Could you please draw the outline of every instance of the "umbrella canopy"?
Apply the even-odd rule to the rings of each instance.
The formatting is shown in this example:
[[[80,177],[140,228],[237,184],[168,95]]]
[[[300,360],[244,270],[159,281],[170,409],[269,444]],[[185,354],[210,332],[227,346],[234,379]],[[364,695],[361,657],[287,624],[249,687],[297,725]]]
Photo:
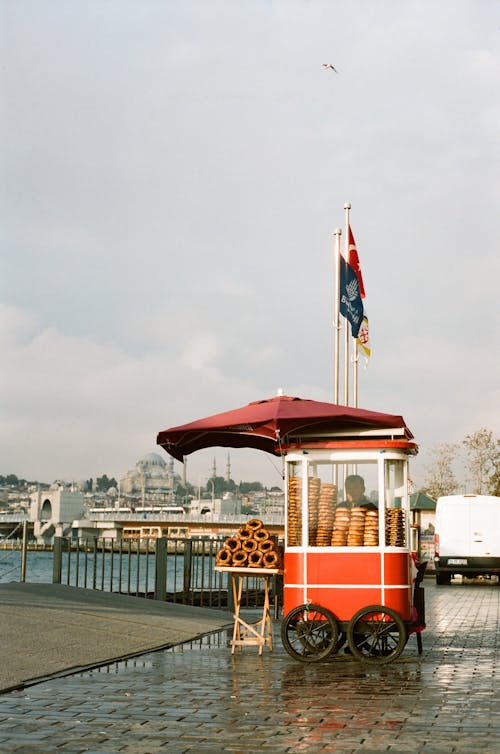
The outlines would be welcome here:
[[[216,446],[239,448],[253,448],[279,455],[283,446],[306,439],[324,438],[329,434],[337,437],[355,435],[372,430],[386,430],[389,436],[391,430],[399,430],[397,434],[410,440],[413,436],[402,417],[350,407],[287,396],[278,396],[270,399],[253,402],[246,406],[197,420],[190,423],[161,431],[157,437],[157,443],[176,459],[182,461],[184,456],[201,449]]]

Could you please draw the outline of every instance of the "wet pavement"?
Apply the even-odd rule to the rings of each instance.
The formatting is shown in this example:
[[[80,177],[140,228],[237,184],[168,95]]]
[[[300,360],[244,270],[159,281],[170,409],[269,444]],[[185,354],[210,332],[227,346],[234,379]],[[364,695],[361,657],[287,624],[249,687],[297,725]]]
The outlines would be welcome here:
[[[149,651],[168,648],[203,636],[232,624],[232,614],[227,611],[169,603],[96,590],[86,589],[56,584],[35,584],[10,582],[0,586],[0,693],[21,687],[31,679],[42,678],[64,671],[83,670],[138,655]]]
[[[399,660],[382,667],[364,666],[342,652],[322,664],[303,664],[289,657],[280,644],[278,622],[274,625],[275,649],[260,656],[253,646],[231,656],[226,631],[196,642],[149,654],[76,675],[57,678],[0,696],[0,752],[32,753],[124,752],[138,754],[201,752],[241,754],[265,753],[386,752],[500,754],[500,693],[499,672],[500,587],[495,584],[454,584],[437,588],[432,580],[425,579],[427,629],[423,634],[423,655],[418,655],[415,636],[411,636]]]

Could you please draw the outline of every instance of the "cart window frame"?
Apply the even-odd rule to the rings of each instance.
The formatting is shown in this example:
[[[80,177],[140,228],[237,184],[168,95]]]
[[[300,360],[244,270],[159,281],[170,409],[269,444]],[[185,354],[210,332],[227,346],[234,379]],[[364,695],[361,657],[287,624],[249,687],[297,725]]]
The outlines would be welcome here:
[[[384,450],[367,452],[358,450],[347,452],[337,452],[328,450],[289,454],[285,461],[285,478],[286,498],[285,517],[287,549],[299,550],[331,547],[335,550],[339,547],[408,547],[410,543],[410,533],[408,456],[404,453]],[[357,474],[365,479],[365,495],[369,504],[375,505],[378,511],[378,541],[374,534],[361,544],[352,537],[350,545],[338,544],[339,540],[333,537],[334,525],[332,520],[330,542],[326,534],[320,537],[319,518],[314,519],[314,495],[326,493],[323,487],[335,485],[337,489],[333,500],[331,488],[329,492],[333,512],[345,501],[344,480],[352,474]],[[391,544],[387,536],[387,518],[398,518],[398,537],[392,540],[398,544]],[[317,511],[329,506],[320,496]],[[404,513],[394,513],[394,509],[402,509]],[[318,485],[324,492],[317,493]],[[372,525],[376,515],[372,513]]]

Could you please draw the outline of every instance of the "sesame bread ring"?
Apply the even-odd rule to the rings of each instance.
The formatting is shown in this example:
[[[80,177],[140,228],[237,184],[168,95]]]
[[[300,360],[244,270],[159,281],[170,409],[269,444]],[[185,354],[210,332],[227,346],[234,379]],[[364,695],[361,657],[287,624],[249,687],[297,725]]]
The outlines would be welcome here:
[[[251,553],[257,550],[258,546],[257,540],[253,539],[246,539],[242,541],[241,546],[242,550],[248,553]]]
[[[248,556],[248,567],[261,567],[263,559],[263,554],[257,550],[252,552]]]
[[[238,537],[241,541],[245,540],[250,539],[253,537],[253,531],[247,527],[245,526],[240,528],[238,532]]]
[[[275,551],[270,551],[263,554],[262,561],[265,568],[277,568],[279,561],[279,554]]]
[[[230,550],[223,547],[216,555],[216,565],[227,566],[231,565],[232,559],[232,554]]]
[[[248,554],[242,550],[238,550],[233,554],[232,559],[232,565],[239,567],[243,567],[247,565]]]
[[[247,528],[255,532],[256,531],[262,528],[263,524],[264,523],[260,520],[255,518],[249,520],[246,524],[246,528]]]
[[[270,539],[269,538],[258,542],[258,549],[263,553],[265,553],[273,550],[274,548],[274,542]]]
[[[230,551],[230,552],[234,552],[240,549],[241,549],[241,544],[240,540],[236,537],[231,537],[227,538],[224,544],[224,548]]]
[[[269,539],[270,535],[268,530],[264,528],[260,528],[254,531],[254,539],[258,541],[260,543],[268,539]]]

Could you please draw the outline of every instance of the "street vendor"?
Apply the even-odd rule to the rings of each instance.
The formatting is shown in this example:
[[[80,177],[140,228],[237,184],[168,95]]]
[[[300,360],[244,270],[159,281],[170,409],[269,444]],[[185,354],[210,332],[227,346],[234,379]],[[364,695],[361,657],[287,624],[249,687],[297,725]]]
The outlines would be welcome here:
[[[345,483],[345,493],[346,499],[338,504],[341,507],[346,507],[350,508],[355,507],[361,507],[370,510],[377,510],[377,506],[365,496],[365,483],[363,477],[356,474],[346,476]]]

